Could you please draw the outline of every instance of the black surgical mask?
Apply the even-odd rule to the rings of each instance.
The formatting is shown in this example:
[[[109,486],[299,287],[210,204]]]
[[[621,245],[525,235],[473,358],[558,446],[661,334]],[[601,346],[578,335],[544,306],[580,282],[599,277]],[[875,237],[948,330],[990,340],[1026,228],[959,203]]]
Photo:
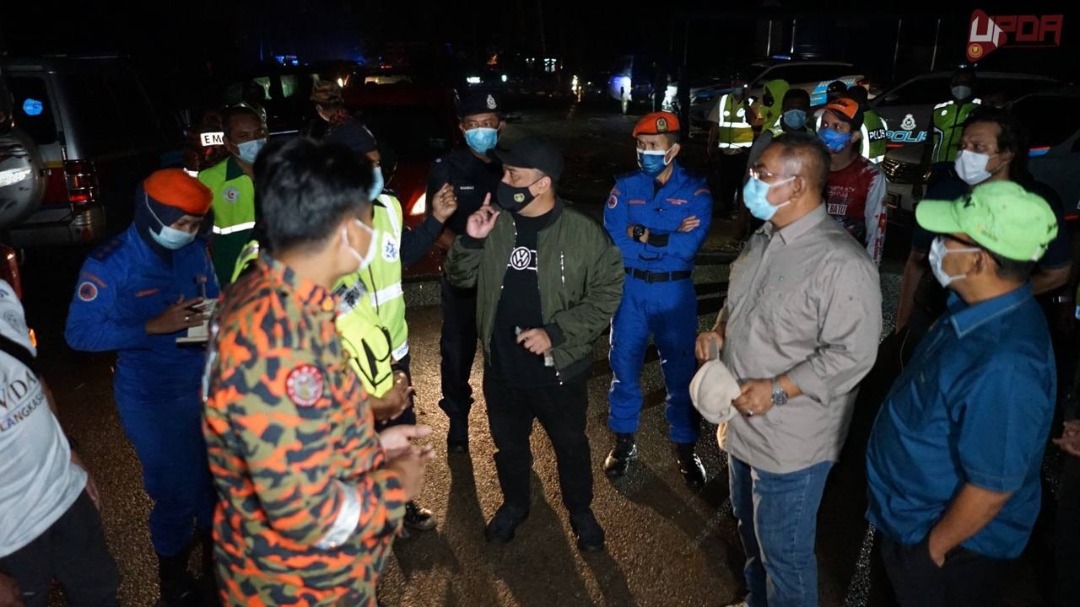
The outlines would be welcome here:
[[[530,190],[531,186],[540,181],[538,180],[524,187],[515,187],[504,182],[499,182],[496,192],[496,202],[504,209],[512,213],[518,213],[535,199],[535,195]]]

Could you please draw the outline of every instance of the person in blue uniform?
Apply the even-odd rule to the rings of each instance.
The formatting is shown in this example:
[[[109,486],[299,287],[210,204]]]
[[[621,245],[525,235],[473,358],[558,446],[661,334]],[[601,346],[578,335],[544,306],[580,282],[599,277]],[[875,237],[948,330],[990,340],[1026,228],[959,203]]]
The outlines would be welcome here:
[[[142,466],[144,487],[153,504],[149,519],[152,544],[159,560],[161,595],[166,605],[195,605],[196,585],[186,566],[197,530],[203,543],[204,567],[213,544],[208,539],[215,499],[202,430],[201,380],[205,364],[205,343],[178,342],[190,329],[206,322],[204,303],[216,298],[220,292],[207,246],[212,191],[181,169],[161,169],[146,177],[136,195],[134,221],[125,231],[93,252],[83,263],[70,307],[65,330],[66,342],[75,350],[94,352],[117,351],[113,392],[124,430],[134,447]]]
[[[705,485],[705,470],[694,449],[700,432],[700,417],[690,401],[689,385],[697,366],[694,349],[697,329],[697,300],[691,276],[695,257],[706,236],[712,215],[712,197],[704,178],[687,173],[675,160],[680,151],[679,139],[680,123],[675,113],[653,112],[640,119],[633,130],[640,170],[618,177],[604,210],[604,226],[621,250],[627,274],[622,299],[611,326],[610,364],[613,373],[608,424],[616,436],[615,444],[604,463],[605,473],[612,478],[623,476],[637,453],[635,438],[643,402],[639,380],[650,335],[659,351],[666,391],[665,412],[678,465],[688,486],[696,489]]]

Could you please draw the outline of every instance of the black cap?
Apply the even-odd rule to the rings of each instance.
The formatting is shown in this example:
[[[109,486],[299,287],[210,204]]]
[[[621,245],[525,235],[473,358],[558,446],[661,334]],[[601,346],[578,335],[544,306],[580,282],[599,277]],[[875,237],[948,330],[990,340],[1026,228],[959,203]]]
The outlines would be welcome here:
[[[501,104],[496,96],[489,92],[481,92],[479,93],[473,93],[459,100],[458,105],[458,117],[463,118],[467,116],[488,113],[495,113],[501,117],[502,115],[502,108]]]
[[[536,169],[551,177],[554,181],[558,181],[564,168],[563,154],[548,140],[537,137],[527,137],[518,142],[512,149],[497,149],[493,150],[496,157],[505,165],[518,168]]]

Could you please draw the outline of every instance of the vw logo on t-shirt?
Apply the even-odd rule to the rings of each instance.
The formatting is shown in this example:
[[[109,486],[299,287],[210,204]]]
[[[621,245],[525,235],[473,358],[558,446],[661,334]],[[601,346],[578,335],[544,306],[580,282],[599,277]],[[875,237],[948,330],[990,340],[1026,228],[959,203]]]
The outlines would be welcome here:
[[[527,247],[519,246],[514,249],[511,254],[509,264],[512,269],[520,271],[523,270],[535,270],[534,255],[536,253]]]

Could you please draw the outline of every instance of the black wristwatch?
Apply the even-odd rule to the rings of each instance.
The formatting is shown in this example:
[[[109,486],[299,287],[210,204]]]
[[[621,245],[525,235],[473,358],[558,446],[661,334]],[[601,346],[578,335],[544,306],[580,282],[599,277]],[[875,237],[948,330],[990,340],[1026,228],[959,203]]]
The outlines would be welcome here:
[[[784,406],[788,401],[788,395],[779,382],[778,378],[773,378],[772,383],[772,388],[771,399],[773,406]]]
[[[632,231],[632,236],[635,241],[640,241],[646,230],[643,225],[638,224],[633,226]]]

